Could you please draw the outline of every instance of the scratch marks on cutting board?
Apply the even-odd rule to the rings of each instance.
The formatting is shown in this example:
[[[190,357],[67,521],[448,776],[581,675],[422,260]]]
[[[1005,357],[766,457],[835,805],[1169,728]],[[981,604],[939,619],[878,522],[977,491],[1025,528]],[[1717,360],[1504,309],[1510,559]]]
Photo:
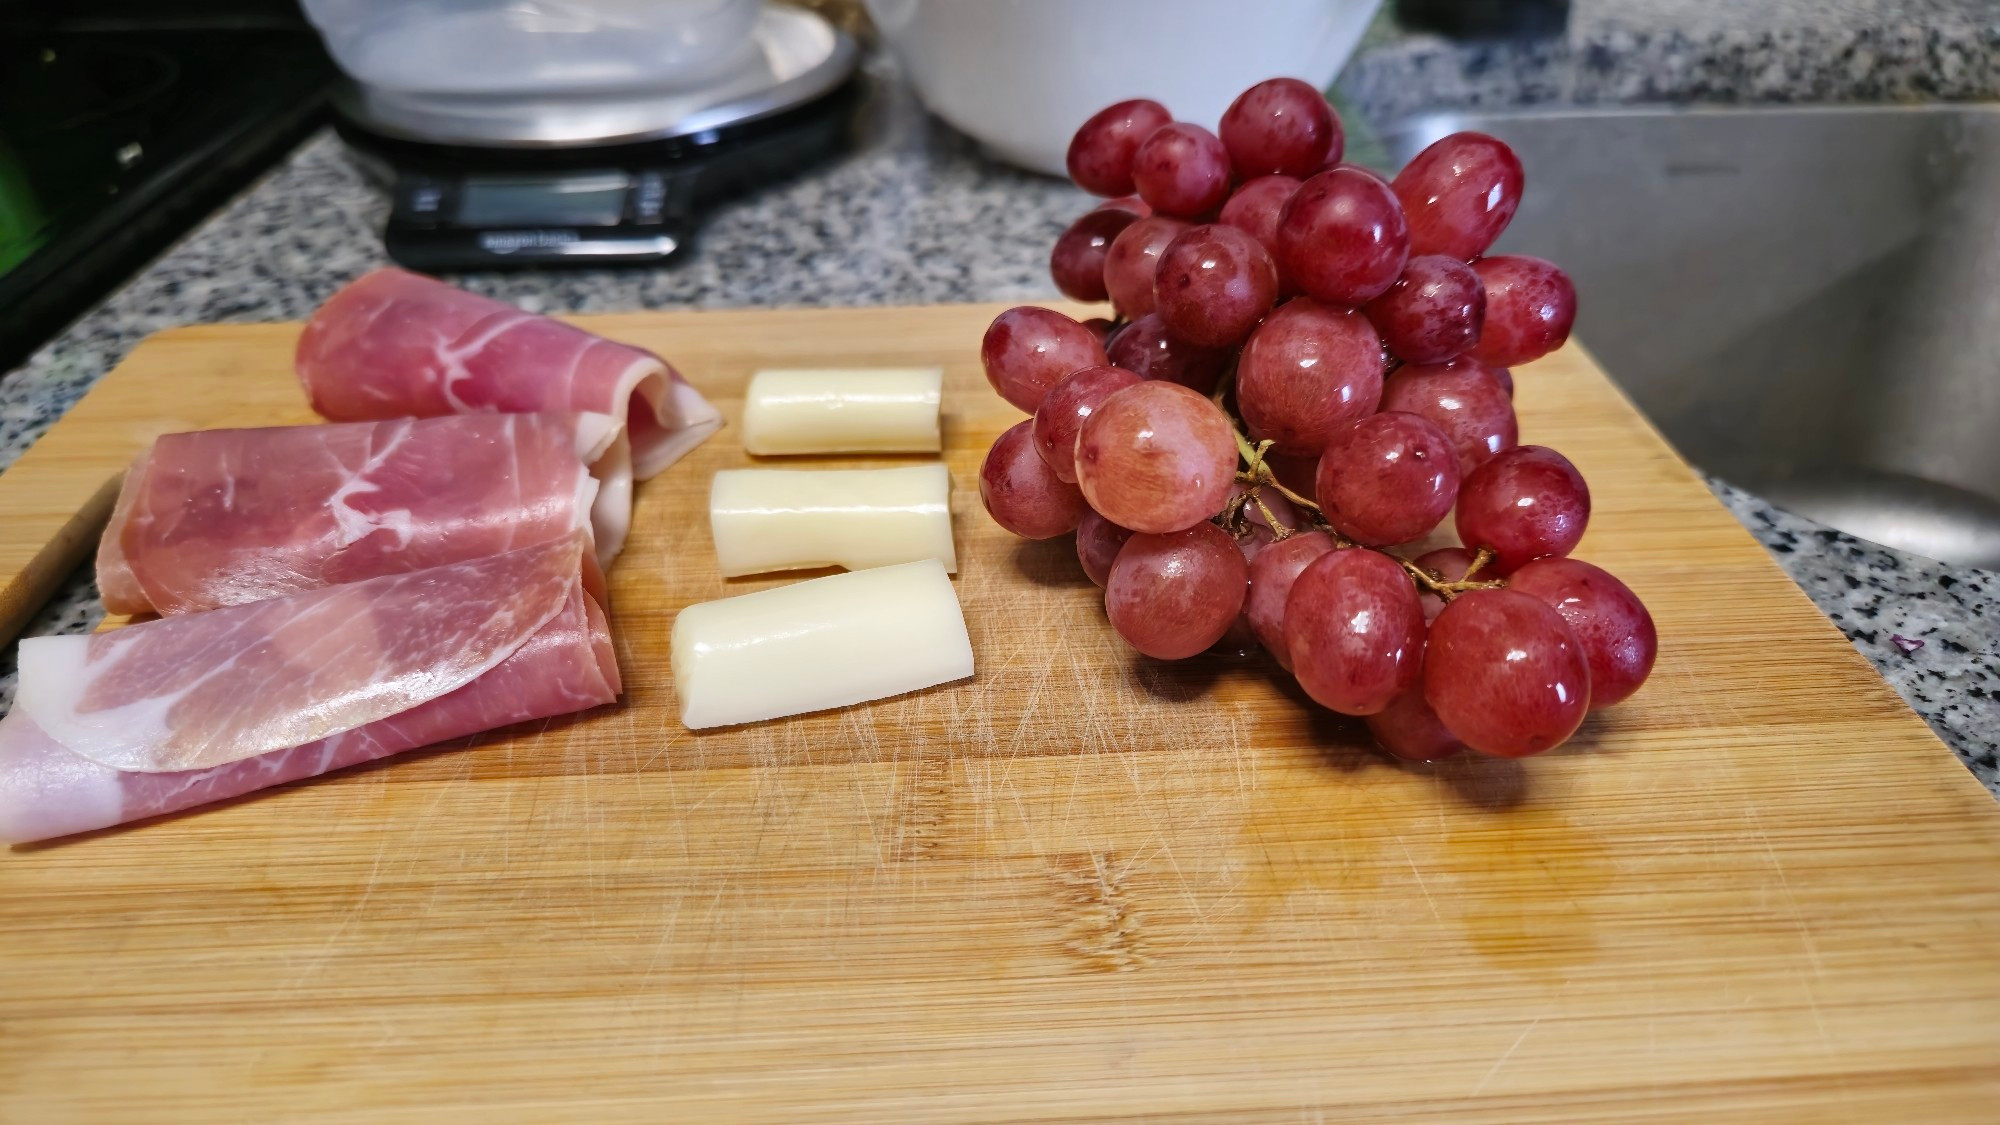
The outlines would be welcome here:
[[[1513,1042],[1496,1060],[1493,1065],[1471,1091],[1472,1096],[1479,1096],[1491,1081],[1514,1055],[1520,1047],[1536,1029],[1543,1018],[1537,1015],[1522,1031]]]

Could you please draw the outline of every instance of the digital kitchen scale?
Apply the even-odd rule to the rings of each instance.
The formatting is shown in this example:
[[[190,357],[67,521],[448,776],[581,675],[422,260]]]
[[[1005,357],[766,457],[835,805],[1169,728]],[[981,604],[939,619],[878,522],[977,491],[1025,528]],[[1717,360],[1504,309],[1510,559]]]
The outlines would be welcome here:
[[[762,10],[741,72],[695,91],[622,100],[541,98],[513,103],[482,99],[455,106],[402,101],[351,82],[337,95],[338,131],[371,174],[392,188],[392,209],[384,234],[389,257],[415,270],[437,272],[519,267],[640,265],[664,262],[689,243],[700,207],[787,174],[842,147],[860,97],[856,45],[850,37],[811,11],[773,4]]]

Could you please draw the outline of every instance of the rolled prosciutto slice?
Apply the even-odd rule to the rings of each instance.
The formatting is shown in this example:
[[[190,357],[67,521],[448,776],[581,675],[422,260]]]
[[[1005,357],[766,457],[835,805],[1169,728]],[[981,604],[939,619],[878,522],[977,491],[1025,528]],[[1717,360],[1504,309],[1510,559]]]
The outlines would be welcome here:
[[[0,721],[0,842],[21,843],[55,838],[178,811],[506,725],[568,713],[611,702],[620,693],[620,678],[605,618],[589,595],[573,586],[558,612],[496,666],[467,684],[396,715],[314,741],[207,768],[153,773],[117,769],[74,753],[40,727],[22,707]]]
[[[300,338],[295,366],[315,410],[333,422],[461,413],[563,411],[606,413],[626,419],[635,473],[642,480],[657,474],[714,433],[722,424],[721,414],[656,355],[406,271],[386,267],[367,274],[336,293],[313,315]]]
[[[205,769],[312,742],[397,715],[471,683],[506,659],[560,611],[581,583],[581,542],[544,543],[497,555],[195,614],[170,617],[87,636],[37,637],[20,643],[16,708],[69,750],[114,769],[147,772]]]
[[[112,612],[178,614],[287,596],[310,589],[433,567],[582,535],[595,545],[582,570],[587,590],[603,602],[602,570],[622,544],[631,515],[631,469],[620,420],[604,414],[483,414],[324,425],[200,431],[162,436],[130,469],[98,551],[97,574],[105,604]]]

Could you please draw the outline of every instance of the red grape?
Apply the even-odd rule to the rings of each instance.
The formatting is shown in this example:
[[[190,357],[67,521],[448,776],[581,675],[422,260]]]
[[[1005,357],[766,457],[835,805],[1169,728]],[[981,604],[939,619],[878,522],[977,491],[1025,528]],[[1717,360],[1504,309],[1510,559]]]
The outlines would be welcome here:
[[[1658,641],[1654,622],[1640,599],[1619,579],[1592,564],[1569,558],[1544,558],[1527,563],[1508,578],[1508,588],[1544,602],[1561,614],[1576,634],[1590,671],[1590,710],[1612,706],[1630,697],[1646,681],[1657,656]]]
[[[1277,260],[1277,232],[1280,212],[1302,181],[1289,176],[1271,175],[1257,178],[1239,186],[1222,207],[1218,221],[1249,233],[1263,245],[1277,267],[1278,291],[1281,300],[1297,291]]]
[[[1585,715],[1590,693],[1589,668],[1576,635],[1560,614],[1534,597],[1511,590],[1473,590],[1454,599],[1432,624],[1422,680],[1425,700],[1448,729],[1473,749],[1506,757],[1521,757],[1551,749],[1573,734]]]
[[[1400,694],[1383,710],[1364,719],[1365,724],[1377,743],[1394,756],[1411,761],[1437,761],[1462,753],[1466,748],[1463,742],[1444,725],[1424,700],[1422,688],[1420,683]]]
[[[1285,204],[1280,216],[1277,259],[1287,275],[1304,293],[1336,305],[1361,305],[1384,293],[1402,273],[1408,254],[1409,240],[1400,204],[1386,185],[1371,175],[1343,166],[1308,178]]]
[[[1076,436],[1095,408],[1113,393],[1142,381],[1138,375],[1114,366],[1091,366],[1071,373],[1049,389],[1033,420],[1034,445],[1041,457],[1063,482],[1076,482],[1074,458]]]
[[[1274,305],[1277,295],[1277,275],[1269,254],[1254,236],[1229,225],[1203,224],[1184,230],[1164,249],[1155,271],[1155,308],[1173,336],[1198,346],[1221,348],[1239,344]]]
[[[1033,449],[1032,421],[1022,421],[1004,432],[994,443],[983,462],[980,475],[980,495],[989,513],[1005,530],[1029,539],[1047,539],[1075,529],[1087,508],[1077,486],[1061,481]]]
[[[1231,349],[1202,348],[1174,338],[1168,333],[1164,321],[1157,312],[1151,312],[1133,321],[1117,334],[1108,346],[1109,356],[1115,365],[1137,373],[1143,378],[1180,384],[1205,395],[1212,393],[1231,357]]]
[[[1276,173],[1306,177],[1340,157],[1344,139],[1339,121],[1322,94],[1307,83],[1293,78],[1272,78],[1249,88],[1228,107],[1220,121],[1220,136],[1236,173],[1243,178]]]
[[[1222,509],[1233,485],[1238,456],[1229,420],[1217,406],[1198,393],[1173,383],[1151,380],[1118,391],[1102,402],[1085,423],[1076,442],[1076,469],[1081,487],[1091,506],[1110,520],[1139,532],[1160,533],[1178,531],[1206,520]]]
[[[1276,309],[1255,329],[1239,358],[1236,377],[1237,404],[1252,437],[1274,440],[1278,452],[1305,456],[1321,449],[1341,427],[1376,410],[1383,386],[1383,364],[1380,339],[1364,317],[1353,311],[1331,307],[1308,298],[1297,298]]]
[[[1135,99],[1117,103],[1098,112],[1084,122],[1073,137],[1067,152],[1067,169],[1072,180],[1091,193],[1104,196],[1121,196],[1134,191],[1133,162],[1140,145],[1152,132],[1172,121],[1171,114],[1157,102],[1146,99]]]
[[[1088,330],[1103,344],[1108,347],[1111,336],[1116,326],[1110,319],[1098,317],[1079,322]]]
[[[1134,193],[1103,201],[1097,206],[1096,210],[1121,210],[1129,212],[1140,219],[1152,215],[1152,208]]]
[[[1402,275],[1387,292],[1368,304],[1364,312],[1395,356],[1411,364],[1437,363],[1466,352],[1479,340],[1487,302],[1481,278],[1461,261],[1439,255],[1427,255],[1409,258]]]
[[[1172,534],[1134,534],[1118,553],[1105,588],[1106,613],[1113,627],[1138,651],[1158,659],[1181,659],[1203,652],[1223,637],[1240,613],[1247,591],[1247,564],[1229,534],[1205,520]]]
[[[1334,541],[1325,532],[1303,532],[1267,545],[1251,559],[1248,572],[1249,590],[1244,611],[1258,641],[1289,671],[1292,666],[1285,630],[1285,612],[1287,599],[1298,575],[1317,558],[1335,549]]]
[[[1150,216],[1131,223],[1114,239],[1107,253],[1104,265],[1104,279],[1108,293],[1119,316],[1134,321],[1154,311],[1154,280],[1160,255],[1171,241],[1190,225],[1181,221],[1161,216]]]
[[[1190,218],[1204,215],[1218,207],[1228,195],[1231,178],[1230,159],[1219,138],[1200,126],[1177,121],[1154,130],[1139,147],[1131,163],[1132,179],[1141,198],[1160,214]]]
[[[1487,370],[1500,384],[1510,400],[1514,397],[1515,389],[1514,380],[1509,369],[1502,367],[1487,365]]]
[[[1441,581],[1455,582],[1463,579],[1475,557],[1473,552],[1462,547],[1445,547],[1428,552],[1414,559],[1415,565],[1431,573]],[[1419,590],[1426,621],[1434,620],[1445,606],[1444,600],[1435,593]]]
[[[1384,383],[1380,409],[1415,414],[1440,427],[1452,444],[1461,478],[1469,476],[1476,468],[1500,452],[1518,445],[1518,426],[1512,405],[1498,381],[1478,362],[1464,358],[1443,363],[1402,367]]]
[[[1101,208],[1087,213],[1070,226],[1056,242],[1051,252],[1050,269],[1059,291],[1075,300],[1089,302],[1103,301],[1109,297],[1105,282],[1105,260],[1111,244],[1118,234],[1138,219],[1132,213],[1116,208]]]
[[[1218,221],[1244,231],[1258,239],[1275,258],[1279,217],[1283,207],[1302,182],[1290,176],[1268,175],[1251,180],[1236,189],[1222,207]]]
[[[1410,413],[1390,412],[1368,415],[1336,431],[1322,455],[1317,474],[1317,498],[1329,523],[1344,536],[1366,545],[1377,546],[1402,543],[1419,538],[1436,526],[1451,508],[1460,481],[1450,440],[1435,424]]]
[[[1096,334],[1063,314],[1044,308],[1021,306],[1002,313],[989,327],[982,342],[981,357],[989,381],[1007,402],[1031,414],[1037,409],[1048,388],[1074,370],[1109,362]]]
[[[1494,576],[1506,575],[1536,557],[1568,555],[1584,534],[1591,507],[1587,482],[1569,461],[1554,450],[1538,446],[1518,446],[1494,456],[1466,479],[1458,500],[1455,523],[1461,542],[1470,548],[1489,547],[1496,553],[1491,566]]]
[[[1328,552],[1313,561],[1294,579],[1284,614],[1286,641],[1299,683],[1314,700],[1335,711],[1356,716],[1377,713],[1419,680],[1426,636],[1423,615],[1411,579],[1395,561],[1376,551],[1353,549]]]
[[[1134,533],[1130,530],[1117,525],[1087,507],[1076,530],[1075,542],[1079,560],[1086,574],[1092,582],[1101,587],[1106,585],[1113,564],[1120,550]]]
[[[1506,144],[1488,135],[1463,131],[1445,137],[1423,150],[1394,178],[1393,185],[1408,219],[1412,254],[1442,254],[1465,262],[1485,253],[1511,220],[1521,200],[1525,180],[1520,161]]]
[[[1482,332],[1472,354],[1482,361],[1496,367],[1513,367],[1550,353],[1567,341],[1575,319],[1577,303],[1574,286],[1564,271],[1548,261],[1527,256],[1505,255],[1481,259],[1471,265],[1485,287],[1486,311]]]

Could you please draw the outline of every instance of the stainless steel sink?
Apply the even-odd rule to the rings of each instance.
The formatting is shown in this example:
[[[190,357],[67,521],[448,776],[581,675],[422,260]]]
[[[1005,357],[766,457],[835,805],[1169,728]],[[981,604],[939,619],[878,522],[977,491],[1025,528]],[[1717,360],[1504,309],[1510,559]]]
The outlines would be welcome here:
[[[1877,542],[1948,561],[2000,568],[2000,106],[1559,111],[1438,114],[1408,120],[1382,138],[1398,163],[1451,130],[1474,129],[1500,136],[1519,152],[1528,173],[1527,200],[1497,249],[1546,256],[1570,270],[1581,294],[1577,336],[1693,463],[1800,514]]]

